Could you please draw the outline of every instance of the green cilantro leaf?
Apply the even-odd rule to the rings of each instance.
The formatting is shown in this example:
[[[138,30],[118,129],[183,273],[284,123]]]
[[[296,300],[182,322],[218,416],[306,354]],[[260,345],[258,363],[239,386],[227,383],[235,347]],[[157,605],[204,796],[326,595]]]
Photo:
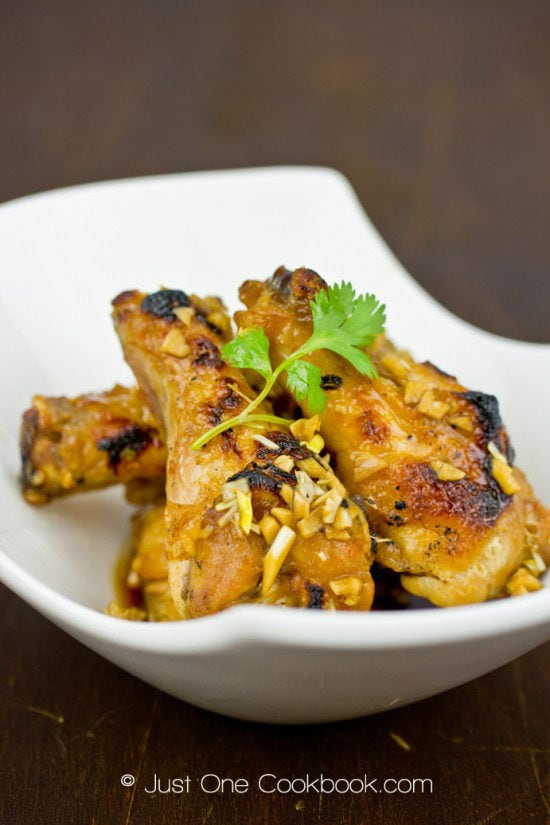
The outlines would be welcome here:
[[[340,284],[336,284],[318,292],[314,301],[310,302],[315,332],[319,334],[331,331],[342,324],[352,312],[355,298],[355,290],[350,283],[343,282]]]
[[[321,372],[318,367],[300,359],[296,359],[286,370],[287,376],[288,388],[300,404],[306,402],[308,411],[312,415],[322,412],[326,404],[326,398],[325,394],[321,388]]]
[[[250,329],[239,333],[233,340],[225,344],[222,348],[222,358],[234,367],[245,369],[255,369],[267,382],[271,377],[273,372],[269,356],[269,342],[263,330],[259,329]]]
[[[354,346],[363,348],[369,346],[377,335],[382,333],[386,319],[385,314],[385,308],[373,294],[366,294],[358,297],[354,302],[350,315],[340,327],[341,333],[346,335],[348,342]]]
[[[369,294],[356,297],[352,286],[348,283],[343,282],[318,293],[314,301],[310,302],[314,326],[313,334],[304,346],[300,348],[300,354],[306,354],[319,349],[329,349],[350,361],[361,373],[374,378],[377,374],[369,357],[362,350],[373,342],[375,337],[383,331],[385,320],[385,308],[375,296]]]
[[[378,378],[378,373],[369,356],[362,350],[350,345],[345,341],[335,336],[331,341],[330,344],[326,344],[324,348],[329,349],[344,358],[352,364],[358,372],[370,378]]]

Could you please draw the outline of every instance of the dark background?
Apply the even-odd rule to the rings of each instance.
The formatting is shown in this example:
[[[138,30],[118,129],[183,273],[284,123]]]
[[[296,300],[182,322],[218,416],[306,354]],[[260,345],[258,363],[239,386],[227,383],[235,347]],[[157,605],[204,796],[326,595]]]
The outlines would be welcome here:
[[[550,6],[548,2],[492,0],[390,0],[383,2],[215,2],[83,0],[72,4],[21,0],[0,4],[0,200],[84,181],[188,170],[287,163],[332,165],[348,176],[376,226],[416,279],[452,311],[489,330],[535,341],[550,341],[548,324],[550,255]],[[359,721],[314,728],[278,728],[235,722],[191,708],[153,690],[82,648],[2,588],[0,620],[0,821],[121,825],[161,823],[413,823],[443,822],[453,825],[544,823],[550,818],[549,651],[547,646],[490,675],[418,705]],[[432,777],[433,796],[309,797],[297,809],[298,797],[205,795],[151,797],[120,787],[121,773],[170,776],[211,772],[253,779],[264,771],[293,776],[322,771],[335,776]],[[391,738],[392,731],[412,745],[408,753]]]

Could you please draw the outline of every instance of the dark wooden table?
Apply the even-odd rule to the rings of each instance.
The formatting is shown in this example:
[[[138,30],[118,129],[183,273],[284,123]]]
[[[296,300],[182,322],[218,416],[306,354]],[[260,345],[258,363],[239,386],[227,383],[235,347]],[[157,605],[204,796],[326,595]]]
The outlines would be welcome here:
[[[286,163],[327,164],[347,174],[380,231],[417,279],[455,313],[489,330],[538,341],[549,341],[550,257],[550,6],[546,1],[398,0],[312,4],[305,1],[239,2],[80,0],[77,4],[17,0],[0,8],[0,200],[54,187],[100,179],[198,169]],[[444,823],[451,825],[546,823],[550,817],[549,648],[544,646],[491,675],[414,706],[353,722],[302,729],[240,723],[197,710],[153,690],[80,646],[1,588],[0,822],[96,825],[232,823]],[[256,792],[152,796],[120,786],[120,774],[176,776],[211,774],[254,779],[260,774],[315,775],[322,771],[331,776],[431,777],[433,794],[300,797]],[[391,735],[401,736],[412,748],[405,751]]]

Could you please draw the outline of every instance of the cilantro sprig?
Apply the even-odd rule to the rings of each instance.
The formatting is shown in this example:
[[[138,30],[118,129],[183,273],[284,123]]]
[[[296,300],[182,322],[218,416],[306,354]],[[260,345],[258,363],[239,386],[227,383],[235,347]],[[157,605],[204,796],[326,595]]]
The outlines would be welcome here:
[[[262,329],[250,329],[240,332],[234,339],[223,346],[222,355],[225,361],[237,368],[256,370],[266,382],[258,396],[238,415],[221,423],[204,434],[191,445],[195,451],[199,449],[220,433],[241,424],[267,421],[284,425],[289,423],[284,419],[266,414],[257,414],[253,412],[268,395],[281,374],[286,372],[288,388],[300,403],[306,405],[308,412],[312,415],[322,412],[326,404],[326,396],[321,387],[321,372],[319,368],[304,358],[319,350],[327,349],[346,359],[362,374],[370,378],[377,378],[377,371],[365,350],[383,330],[386,318],[385,307],[373,294],[356,295],[351,283],[342,282],[319,292],[310,304],[313,322],[313,332],[309,339],[278,366],[273,370],[269,354],[269,340]]]

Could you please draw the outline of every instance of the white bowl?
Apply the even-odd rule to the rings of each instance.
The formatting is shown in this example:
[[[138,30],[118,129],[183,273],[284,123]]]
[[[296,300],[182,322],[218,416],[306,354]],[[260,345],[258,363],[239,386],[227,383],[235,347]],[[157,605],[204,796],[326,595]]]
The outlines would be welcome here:
[[[246,277],[267,277],[279,264],[312,266],[330,280],[345,277],[362,290],[373,291],[389,305],[389,333],[421,359],[428,358],[460,376],[467,385],[497,394],[522,466],[543,500],[549,501],[550,439],[544,437],[550,410],[550,346],[510,341],[478,330],[445,311],[409,277],[369,223],[346,179],[332,170],[312,168],[277,168],[178,175],[89,185],[25,198],[0,207],[1,329],[5,388],[0,400],[2,475],[0,479],[0,579],[33,607],[96,652],[157,687],[204,708],[247,719],[275,722],[315,722],[350,718],[401,705],[441,692],[500,666],[549,638],[550,589],[514,599],[469,607],[366,614],[340,614],[245,606],[196,621],[156,625],[119,621],[101,613],[112,596],[113,564],[127,530],[128,508],[119,489],[75,497],[36,510],[21,501],[17,483],[19,418],[33,393],[73,394],[131,380],[109,320],[109,300],[124,288],[156,289],[161,284],[206,294],[219,293],[235,309],[237,285]]]

